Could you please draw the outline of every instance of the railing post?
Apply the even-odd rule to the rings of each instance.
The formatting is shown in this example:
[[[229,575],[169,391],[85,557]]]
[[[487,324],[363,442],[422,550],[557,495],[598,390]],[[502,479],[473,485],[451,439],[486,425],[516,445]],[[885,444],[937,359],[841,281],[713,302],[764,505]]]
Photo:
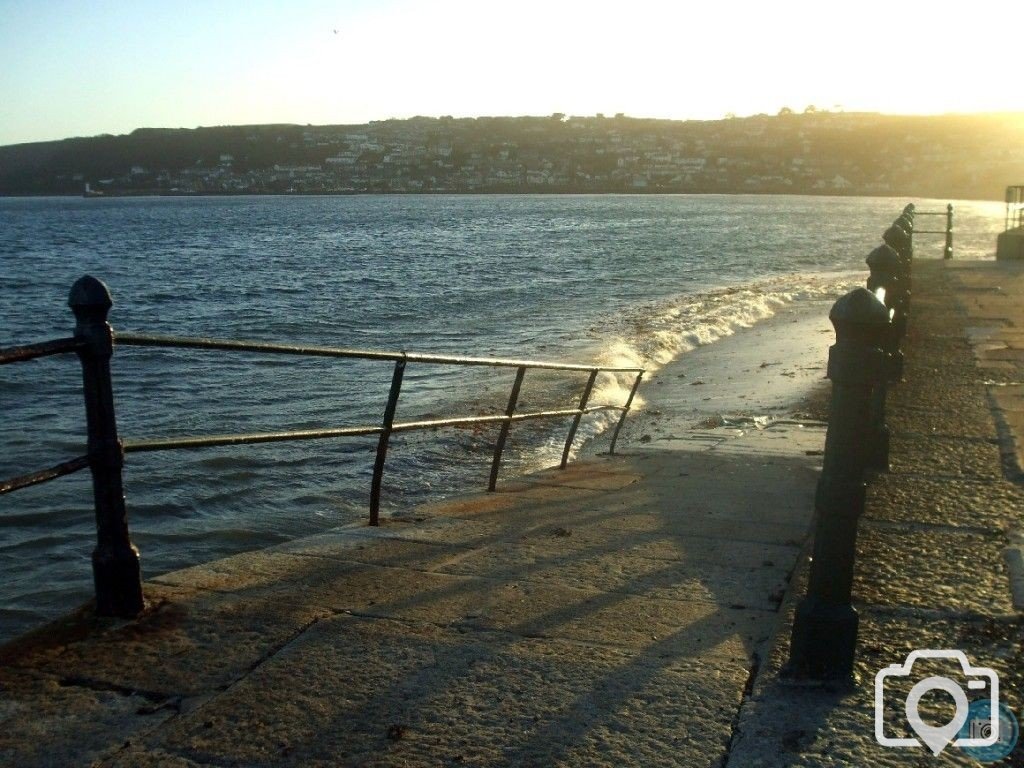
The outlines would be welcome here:
[[[796,610],[787,674],[800,677],[840,679],[851,677],[859,620],[851,602],[857,527],[865,502],[864,474],[867,456],[871,390],[883,375],[884,353],[880,350],[889,312],[870,291],[860,287],[840,298],[829,313],[838,338],[829,353],[828,374],[833,384],[822,473],[816,492],[816,527],[808,593]]]
[[[507,419],[502,425],[496,445],[488,485],[488,492],[496,491],[496,485],[504,448],[511,426],[511,421]],[[505,415],[510,418],[515,412],[519,395],[526,372],[526,366],[519,366],[510,394]]]
[[[98,544],[92,554],[97,615],[127,618],[137,616],[144,608],[139,553],[130,540],[122,479],[123,455],[117,431],[110,366],[113,349],[113,331],[107,320],[112,301],[108,288],[100,280],[88,276],[78,279],[71,288],[68,303],[76,318],[75,337],[82,345],[78,351],[83,373],[83,389],[87,421],[89,466],[92,473]]]
[[[643,371],[640,371],[636,376],[628,397],[614,431],[612,437],[609,450],[609,455],[614,455],[617,441],[619,434],[628,414],[642,379]]]
[[[946,239],[944,251],[944,259],[953,259],[953,206],[951,203],[947,205],[946,222]]]
[[[599,370],[594,368],[591,372],[580,400],[579,411],[574,418],[567,437],[560,464],[560,469],[565,469],[568,463],[568,459],[575,436],[583,414],[582,412],[586,409]]]
[[[395,363],[388,401],[386,405],[382,421],[382,430],[379,437],[371,486],[370,511],[369,525],[374,526],[379,526],[379,513],[382,479],[388,448],[406,365],[406,359],[399,359]]]

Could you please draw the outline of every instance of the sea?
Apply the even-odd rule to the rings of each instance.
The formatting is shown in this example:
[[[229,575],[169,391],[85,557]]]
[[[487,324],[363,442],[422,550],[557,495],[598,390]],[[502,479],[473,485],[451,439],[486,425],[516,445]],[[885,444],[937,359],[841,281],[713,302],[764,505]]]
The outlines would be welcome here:
[[[0,198],[0,347],[70,336],[75,323],[66,303],[70,284],[86,273],[105,281],[114,299],[110,322],[117,331],[370,349],[646,367],[649,377],[667,362],[765,319],[789,302],[834,297],[866,277],[864,259],[908,201],[921,210],[945,210],[947,201],[843,197],[679,195],[519,196],[418,196],[58,198]],[[376,439],[364,437],[127,455],[124,476],[131,537],[141,552],[144,577],[366,520]],[[111,360],[119,435],[133,439],[380,424],[393,370],[389,362],[119,346]],[[89,472],[85,471],[0,497],[0,643],[75,608],[89,598],[95,529]],[[26,473],[84,454],[85,426],[79,362],[71,355],[0,367],[0,479]],[[383,515],[486,487],[497,426],[396,434],[392,438],[383,482]],[[397,412],[397,421],[502,413],[515,370],[409,363]],[[502,467],[502,481],[558,463],[569,420],[514,424]],[[955,258],[991,258],[1005,209],[1001,203],[955,201]],[[524,381],[520,411],[573,407],[587,374],[530,371]],[[601,375],[592,403],[623,404],[632,381],[626,376]],[[585,419],[574,450],[613,425],[605,412]],[[944,239],[940,234],[915,237],[917,258],[941,258]],[[943,229],[944,217],[918,217],[917,229]]]

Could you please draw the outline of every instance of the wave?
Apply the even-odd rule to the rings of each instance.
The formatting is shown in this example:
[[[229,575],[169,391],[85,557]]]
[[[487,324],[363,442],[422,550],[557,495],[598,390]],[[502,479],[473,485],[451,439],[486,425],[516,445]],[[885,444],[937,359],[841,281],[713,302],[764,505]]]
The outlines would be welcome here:
[[[747,284],[728,286],[705,292],[683,294],[643,305],[623,315],[616,328],[594,355],[595,363],[612,367],[644,367],[644,381],[651,378],[660,368],[699,347],[713,343],[774,316],[779,309],[796,301],[834,299],[860,283],[864,277],[858,272],[780,275]],[[624,405],[635,382],[635,374],[602,372],[598,378],[590,401],[592,405]],[[588,416],[581,422],[570,458],[575,458],[585,444],[613,426],[621,416],[621,411],[603,411]],[[527,464],[531,471],[560,462],[565,438],[552,435],[539,446]],[[641,385],[630,408],[639,410],[645,406]]]

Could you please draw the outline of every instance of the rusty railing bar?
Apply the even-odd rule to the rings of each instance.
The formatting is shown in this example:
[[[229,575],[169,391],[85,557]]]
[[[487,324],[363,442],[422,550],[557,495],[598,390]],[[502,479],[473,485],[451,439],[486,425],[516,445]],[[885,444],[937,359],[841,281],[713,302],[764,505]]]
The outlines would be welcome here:
[[[380,433],[382,427],[347,427],[321,430],[305,430],[263,433],[246,433],[192,437],[157,439],[124,439],[123,444],[124,453],[134,453],[240,445],[264,443],[375,435]]]
[[[622,409],[622,413],[613,433],[609,450],[610,455],[614,454],[617,441],[621,429],[624,423],[642,379],[643,374],[642,370],[636,377],[624,407]]]
[[[124,454],[173,450],[181,450],[263,443],[380,435],[382,431],[382,426],[363,426],[316,430],[306,430],[264,433],[247,433],[159,439],[124,439],[122,443]],[[474,416],[395,423],[392,428],[392,433],[449,427],[454,427],[570,416],[580,413],[578,409],[533,412],[513,415]],[[606,410],[623,410],[623,406],[607,405],[591,406],[584,410],[584,414]]]
[[[398,359],[395,364],[389,395],[385,409],[378,444],[372,480],[370,502],[370,516],[369,525],[374,526],[379,525],[379,511],[382,477],[384,469],[389,442],[401,389],[406,363],[405,359]]]
[[[39,484],[76,472],[89,466],[89,458],[87,454],[48,468],[31,473],[0,481],[0,495],[24,488]]]
[[[560,464],[560,469],[565,469],[567,465],[570,451],[579,425],[583,415],[586,411],[587,404],[600,369],[595,368],[591,370],[588,380],[581,397],[579,409],[571,425],[565,444]]]
[[[590,365],[496,358],[485,358],[466,356],[453,356],[312,346],[300,346],[272,343],[262,343],[202,338],[172,337],[124,333],[119,333],[115,335],[115,344],[134,346],[202,349],[315,356],[415,362],[431,364],[471,365],[495,367],[522,367],[553,370],[590,371],[595,367]],[[642,368],[632,367],[603,367],[598,370],[613,372],[639,372]]]
[[[525,366],[520,366],[517,370],[516,376],[510,394],[505,414],[508,419],[503,422],[495,448],[488,484],[488,492],[496,491],[496,485],[504,448],[511,426],[511,418],[514,414],[523,381],[527,370]]]
[[[499,423],[507,421],[516,422],[537,419],[582,415],[605,410],[622,410],[621,406],[608,405],[588,406],[582,410],[576,408],[550,411],[544,411],[516,414],[509,416],[501,415],[464,417],[440,420],[430,420],[401,423],[394,425],[393,432],[398,432],[437,428],[449,426],[466,426],[493,423]]]
[[[80,340],[74,337],[65,338],[0,349],[0,365],[26,361],[46,356],[74,352],[81,348],[82,344]]]

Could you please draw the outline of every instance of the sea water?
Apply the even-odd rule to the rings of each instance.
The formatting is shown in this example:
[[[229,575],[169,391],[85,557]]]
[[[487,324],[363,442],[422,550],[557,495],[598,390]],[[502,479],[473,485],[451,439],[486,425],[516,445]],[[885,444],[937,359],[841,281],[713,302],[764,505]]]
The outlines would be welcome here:
[[[84,273],[100,278],[111,288],[115,331],[644,367],[648,370],[767,317],[788,301],[832,296],[865,275],[864,258],[908,201],[903,199],[766,196],[642,196],[401,196],[48,199],[0,199],[0,347],[69,336],[75,323],[66,303],[69,286]],[[366,518],[375,437],[128,455],[124,480],[131,530],[147,576]],[[380,424],[393,369],[387,362],[118,347],[111,363],[120,436],[133,439]],[[91,591],[90,553],[96,537],[88,471],[0,497],[0,641],[79,605]],[[0,367],[0,479],[35,470],[84,453],[85,430],[80,369],[74,355]],[[382,488],[384,512],[485,487],[497,427],[400,434],[393,436]],[[407,368],[397,420],[502,413],[515,370],[411,364]],[[515,424],[501,471],[504,479],[558,462],[568,422]],[[956,202],[956,258],[990,258],[1004,210],[1000,203]],[[530,372],[524,384],[519,410],[573,407],[587,375]],[[626,377],[601,376],[593,403],[622,404],[632,382]],[[941,257],[943,237],[920,235],[916,244],[918,258]],[[583,422],[578,443],[609,427],[610,418],[599,414]],[[943,229],[944,217],[920,217],[919,229]],[[944,210],[946,201],[914,201],[920,210]]]

